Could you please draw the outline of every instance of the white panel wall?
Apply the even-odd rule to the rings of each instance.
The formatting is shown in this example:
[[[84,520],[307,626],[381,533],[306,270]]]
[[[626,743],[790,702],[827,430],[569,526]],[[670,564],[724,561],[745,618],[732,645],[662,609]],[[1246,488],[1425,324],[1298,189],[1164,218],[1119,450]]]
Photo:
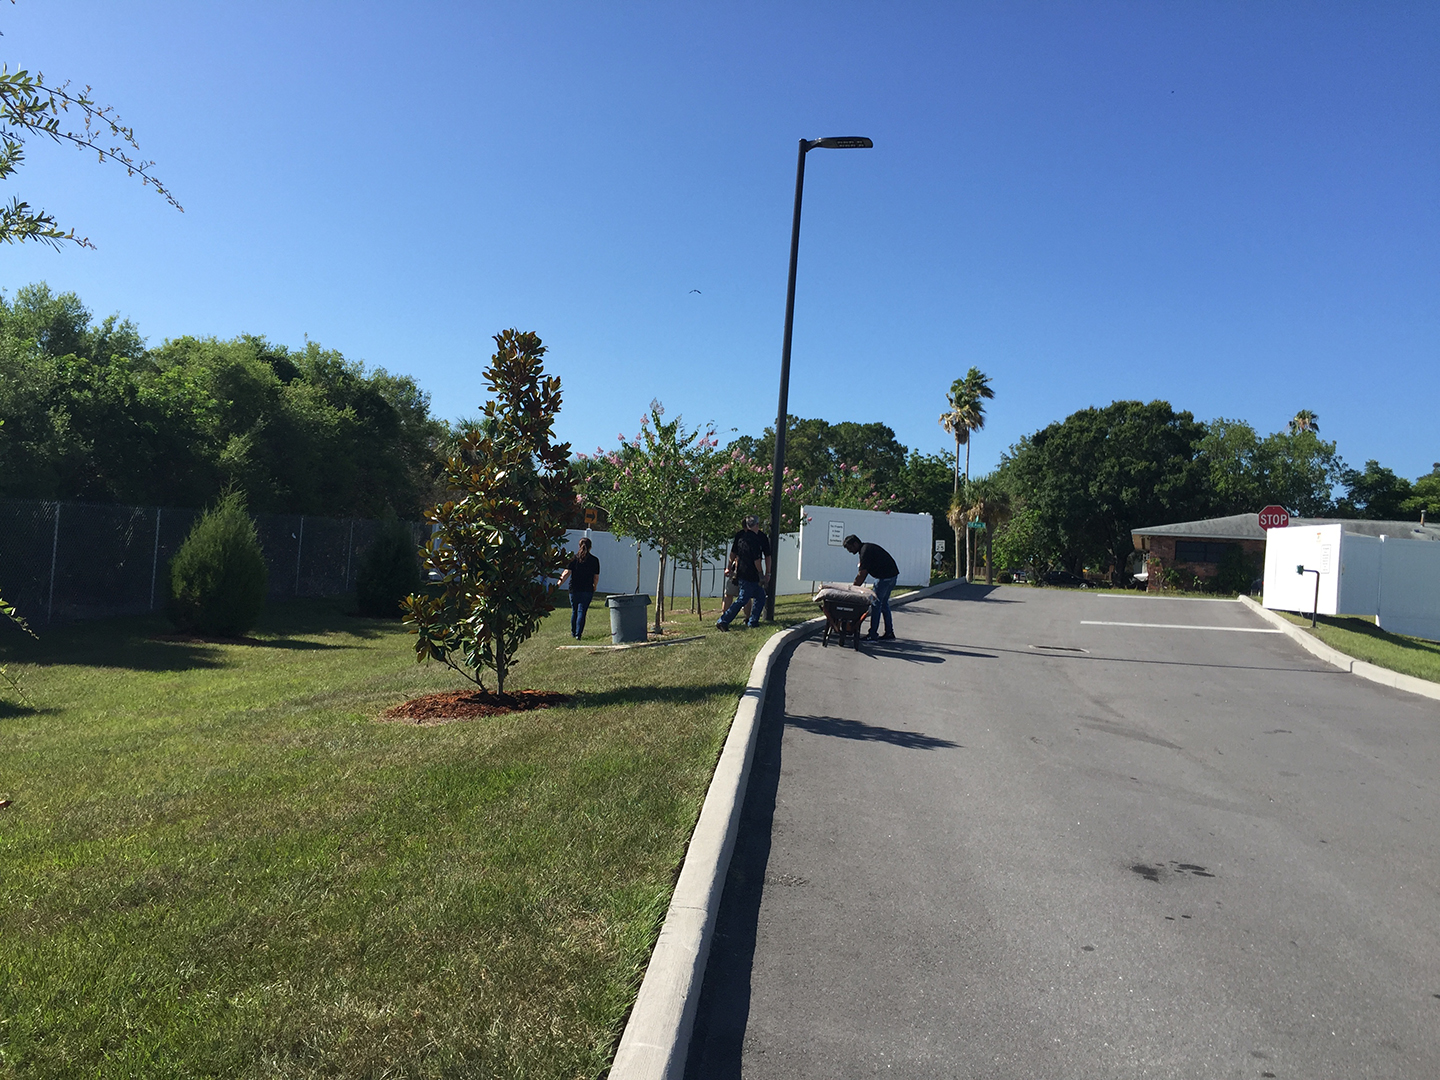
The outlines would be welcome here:
[[[1309,573],[1297,574],[1297,565],[1320,570],[1318,613],[1330,615],[1337,614],[1342,525],[1335,524],[1318,526],[1295,526],[1267,531],[1263,598],[1265,608],[1304,612],[1315,610],[1315,576]]]
[[[1386,537],[1381,545],[1378,626],[1389,632],[1440,641],[1440,542]]]
[[[929,514],[907,514],[802,505],[798,564],[794,572],[805,581],[852,582],[857,572],[857,558],[845,550],[841,543],[845,535],[854,534],[864,542],[877,542],[893,556],[899,570],[898,585],[924,586],[930,583],[933,522]]]
[[[1344,533],[1340,545],[1340,571],[1339,590],[1336,606],[1336,614],[1371,616],[1379,614],[1382,543],[1381,538],[1364,535]]]
[[[613,533],[595,530],[568,530],[566,547],[572,552],[578,550],[578,540],[587,535],[592,539],[592,552],[601,563],[599,591],[607,593],[643,593],[654,596],[656,589],[659,560],[658,552],[648,545],[642,546],[637,587],[636,541],[616,537]],[[799,542],[796,534],[785,534],[780,537],[776,565],[777,595],[809,593],[810,583],[799,579],[797,574]],[[677,566],[672,562],[667,568],[666,595],[689,598],[691,589],[689,566]],[[723,592],[723,563],[708,562],[701,574],[701,596],[718,598]]]
[[[1266,544],[1264,602],[1267,608],[1309,613],[1314,603],[1315,576],[1296,574],[1296,565],[1320,570],[1319,614],[1376,616],[1379,627],[1393,633],[1440,640],[1440,542],[1345,534],[1341,524],[1318,526],[1296,526],[1268,531]]]

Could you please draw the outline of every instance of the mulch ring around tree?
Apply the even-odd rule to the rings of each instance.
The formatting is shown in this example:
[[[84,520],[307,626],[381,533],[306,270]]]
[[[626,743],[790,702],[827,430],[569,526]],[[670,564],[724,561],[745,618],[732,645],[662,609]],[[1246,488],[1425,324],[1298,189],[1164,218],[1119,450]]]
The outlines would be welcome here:
[[[501,694],[487,690],[471,690],[428,694],[389,708],[381,717],[382,721],[405,722],[429,726],[504,714],[547,708],[571,702],[571,696],[557,692],[538,690],[521,690]]]

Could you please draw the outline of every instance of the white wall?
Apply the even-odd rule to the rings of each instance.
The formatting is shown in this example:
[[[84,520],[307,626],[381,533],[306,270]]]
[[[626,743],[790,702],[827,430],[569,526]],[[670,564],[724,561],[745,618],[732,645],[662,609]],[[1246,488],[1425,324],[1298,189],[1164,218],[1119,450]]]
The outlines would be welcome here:
[[[1343,526],[1334,524],[1319,526],[1295,526],[1267,531],[1266,542],[1263,599],[1266,608],[1303,612],[1315,610],[1323,614],[1336,615]],[[1315,574],[1297,574],[1296,566],[1302,564],[1309,570],[1320,570],[1318,609],[1315,607]]]
[[[899,570],[898,584],[922,586],[930,583],[933,522],[930,514],[907,514],[802,505],[798,563],[794,571],[804,581],[853,581],[857,571],[857,558],[845,550],[841,543],[845,535],[854,534],[864,542],[877,542],[893,556]]]
[[[1388,632],[1440,641],[1440,542],[1385,537],[1379,546],[1381,550],[1379,592],[1378,625]]]
[[[643,593],[655,596],[659,559],[658,552],[647,544],[641,551],[638,589],[636,569],[636,542],[604,531],[568,530],[566,546],[571,551],[577,551],[580,538],[588,535],[592,541],[592,552],[601,563],[599,591],[609,593]],[[777,596],[810,592],[810,582],[798,579],[798,537],[794,534],[783,534],[780,539],[776,563]],[[667,568],[665,587],[666,595],[689,598],[691,590],[690,570],[686,564],[675,567],[673,560]],[[707,562],[702,572],[700,592],[703,597],[719,597],[723,591],[723,562]]]
[[[1315,576],[1296,574],[1296,565],[1321,570],[1318,612],[1322,614],[1375,616],[1382,630],[1440,641],[1440,542],[1345,533],[1341,524],[1318,526],[1293,526],[1267,532],[1263,602],[1267,608],[1309,613],[1315,602]]]

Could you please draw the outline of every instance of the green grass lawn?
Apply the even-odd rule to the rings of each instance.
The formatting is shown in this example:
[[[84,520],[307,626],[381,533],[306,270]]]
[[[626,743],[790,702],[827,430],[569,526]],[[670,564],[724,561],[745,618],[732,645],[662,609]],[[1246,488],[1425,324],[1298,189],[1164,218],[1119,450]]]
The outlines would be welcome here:
[[[39,644],[5,635],[0,656],[21,679],[32,704],[0,703],[0,831],[0,1077],[594,1077],[607,1067],[673,889],[673,881],[754,655],[770,630],[714,633],[714,607],[703,621],[677,613],[673,634],[705,634],[700,642],[608,653],[556,649],[568,642],[568,609],[557,610],[524,649],[512,685],[570,692],[571,706],[437,726],[376,722],[384,708],[422,693],[465,685],[445,668],[415,665],[409,636],[399,624],[349,617],[342,602],[304,601],[272,607],[249,646],[154,641],[168,627],[158,619],[118,619],[41,631]],[[780,626],[813,616],[815,606],[802,596],[777,603]],[[589,635],[608,642],[608,613],[601,602],[591,609]]]
[[[1377,626],[1373,619],[1358,617],[1336,617],[1319,615],[1317,625],[1312,631],[1309,615],[1300,616],[1287,612],[1278,612],[1282,617],[1312,633],[1324,643],[1350,656],[1394,671],[1440,683],[1440,643],[1388,633]]]

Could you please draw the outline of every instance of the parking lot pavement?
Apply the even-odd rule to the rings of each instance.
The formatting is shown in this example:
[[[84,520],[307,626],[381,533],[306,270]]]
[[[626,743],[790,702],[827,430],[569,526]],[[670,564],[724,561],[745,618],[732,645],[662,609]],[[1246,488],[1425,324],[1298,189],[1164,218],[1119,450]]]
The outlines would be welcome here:
[[[1435,702],[1364,682],[1320,663],[1238,604],[1097,595],[1062,590],[968,587],[896,611],[897,643],[854,650],[799,643],[771,691],[686,1073],[693,1078],[990,1077],[1440,1077],[1440,792],[1440,710]]]

